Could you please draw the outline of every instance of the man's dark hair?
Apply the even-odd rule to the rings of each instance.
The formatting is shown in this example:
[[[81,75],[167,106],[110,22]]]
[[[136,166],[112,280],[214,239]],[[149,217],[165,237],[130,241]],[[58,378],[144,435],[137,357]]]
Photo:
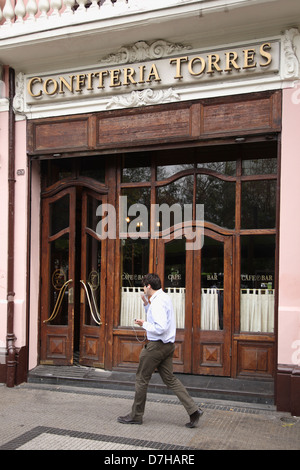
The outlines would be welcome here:
[[[143,278],[143,285],[146,286],[149,284],[153,290],[159,290],[161,287],[161,281],[158,275],[154,273],[147,273]]]

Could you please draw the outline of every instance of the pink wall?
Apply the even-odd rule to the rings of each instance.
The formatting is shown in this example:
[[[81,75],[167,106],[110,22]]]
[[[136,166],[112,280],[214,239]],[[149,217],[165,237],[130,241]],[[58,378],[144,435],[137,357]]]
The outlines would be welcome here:
[[[282,145],[281,168],[281,190],[280,213],[280,243],[279,266],[279,311],[278,364],[300,364],[300,206],[300,184],[299,180],[300,170],[300,84],[295,88],[283,90]]]
[[[6,348],[6,335],[7,313],[7,232],[7,221],[8,199],[8,112],[0,112],[0,193],[0,202],[1,200],[0,211],[1,220],[0,227],[0,351]]]
[[[15,250],[14,254],[15,258],[15,264],[14,285],[15,295],[14,328],[16,339],[16,347],[23,347],[26,343],[26,286],[27,246],[27,193],[28,175],[26,145],[26,120],[16,122],[16,137],[15,160],[15,215]]]

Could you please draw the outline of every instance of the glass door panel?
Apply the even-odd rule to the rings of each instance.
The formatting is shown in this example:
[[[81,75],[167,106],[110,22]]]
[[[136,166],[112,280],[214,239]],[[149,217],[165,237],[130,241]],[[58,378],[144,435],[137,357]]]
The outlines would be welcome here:
[[[165,251],[165,260],[164,283],[164,289],[171,298],[174,310],[176,321],[176,328],[185,328],[185,294],[186,262],[185,239],[177,239],[179,240],[174,240],[166,244]]]
[[[201,330],[223,330],[223,305],[224,283],[224,245],[222,242],[206,236],[204,238],[204,243],[201,254]]]
[[[106,202],[106,197],[95,193],[92,191],[83,191],[82,198],[81,252],[80,294],[80,329],[79,364],[97,367],[104,367],[104,335],[105,315],[104,311],[105,301],[105,287],[106,273],[105,269],[106,259],[106,245],[105,240],[100,240],[96,232],[96,229],[99,218],[96,214],[98,206]]]

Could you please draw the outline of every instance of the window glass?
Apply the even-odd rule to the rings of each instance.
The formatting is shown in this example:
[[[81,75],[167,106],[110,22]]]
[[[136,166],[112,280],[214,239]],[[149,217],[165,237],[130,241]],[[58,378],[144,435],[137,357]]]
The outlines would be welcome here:
[[[41,162],[42,183],[42,187],[45,188],[63,179],[67,178],[72,177],[73,173],[72,167],[73,165],[73,159],[69,158],[67,159],[46,160]]]
[[[252,181],[242,182],[241,214],[241,228],[246,229],[252,229],[275,228],[276,224],[276,186],[277,184],[275,180],[265,180],[261,181]]]
[[[85,283],[85,288],[87,292],[85,296],[84,317],[84,321],[86,325],[98,325],[101,321],[100,302],[101,285],[100,287],[101,273],[101,241],[88,234],[86,236],[86,278],[83,282]]]
[[[124,188],[121,193],[122,197],[120,204],[120,229],[121,233],[132,233],[131,238],[135,232],[137,237],[144,233],[145,235],[150,229],[150,188]]]
[[[204,244],[201,253],[201,330],[223,330],[223,305],[224,283],[224,246],[222,242],[213,239],[206,236],[204,238]]]
[[[54,235],[69,226],[69,194],[68,194],[50,204],[50,223],[49,232],[50,236]]]
[[[69,296],[73,290],[73,285],[69,286],[65,284],[69,279],[69,235],[65,234],[51,243],[50,246],[50,260],[49,293],[50,299],[48,317],[53,319],[48,324],[55,325],[68,325],[68,308]]]
[[[105,158],[101,157],[85,157],[80,159],[80,176],[87,177],[97,180],[98,182],[105,183]]]
[[[129,238],[121,240],[121,301],[120,326],[133,326],[135,318],[145,319],[145,314],[143,304],[140,295],[143,291],[142,279],[144,275],[148,273],[149,261],[149,239],[135,239],[137,240]]]
[[[197,168],[201,168],[210,170],[215,171],[222,174],[230,176],[234,176],[236,173],[236,161],[223,161],[225,162],[219,161],[221,162],[215,162],[197,163]]]
[[[184,163],[180,164],[176,164],[176,165],[172,164],[161,166],[157,165],[157,180],[160,181],[168,178],[175,175],[177,173],[184,170],[194,169],[194,165],[195,164],[191,163],[182,164]]]
[[[197,175],[196,204],[204,204],[204,217],[205,221],[213,223],[221,227],[232,229],[235,227],[235,183],[224,181],[214,177],[206,175]]]
[[[173,305],[177,328],[184,328],[185,324],[185,279],[186,267],[185,262],[186,258],[185,245],[185,239],[178,239],[167,243],[165,246],[165,270],[164,289],[170,297]]]
[[[173,226],[182,222],[183,218],[184,205],[193,205],[194,175],[188,175],[190,176],[183,177],[163,187],[157,188],[157,198],[156,202],[159,207],[159,212],[154,218],[159,230],[166,230]]]
[[[131,154],[123,156],[122,175],[122,182],[149,182],[151,178],[151,159],[149,153],[142,152],[137,154],[131,155]]]
[[[276,174],[277,172],[277,159],[275,158],[269,158],[267,159],[255,159],[243,160],[242,163],[242,174],[245,175],[272,174]]]
[[[252,332],[274,332],[274,310],[275,292],[274,288],[275,262],[275,235],[250,235],[248,236],[241,236],[241,282],[240,311],[241,331]]]

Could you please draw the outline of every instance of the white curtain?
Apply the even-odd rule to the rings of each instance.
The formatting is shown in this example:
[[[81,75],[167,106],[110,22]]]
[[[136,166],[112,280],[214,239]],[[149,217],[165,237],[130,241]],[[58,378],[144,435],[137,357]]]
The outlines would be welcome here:
[[[144,292],[143,288],[133,287],[122,287],[121,294],[121,305],[120,326],[134,326],[134,319],[137,318],[141,319],[145,319],[145,312],[141,298],[140,294]]]
[[[144,292],[143,288],[133,287],[122,287],[121,292],[121,303],[120,326],[133,326],[135,318],[145,319],[145,312],[140,294]],[[177,328],[184,328],[185,322],[185,288],[167,288],[165,290],[171,298],[173,305]]]
[[[220,330],[219,323],[219,316],[218,293],[218,289],[214,288],[202,288],[201,291],[201,330]]]
[[[274,332],[274,303],[275,291],[272,289],[241,289],[240,308],[241,318],[241,331],[250,332]]]

